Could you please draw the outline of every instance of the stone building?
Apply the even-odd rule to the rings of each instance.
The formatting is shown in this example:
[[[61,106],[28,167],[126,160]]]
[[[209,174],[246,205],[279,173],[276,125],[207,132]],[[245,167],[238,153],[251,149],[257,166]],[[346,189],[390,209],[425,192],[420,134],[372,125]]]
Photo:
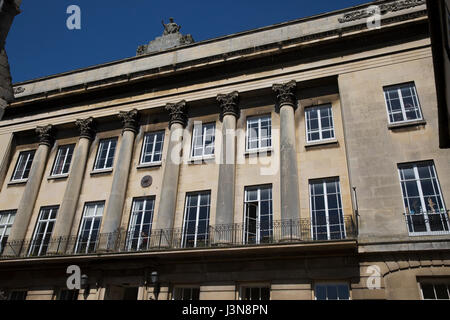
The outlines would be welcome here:
[[[450,202],[450,152],[439,147],[438,108],[426,0],[380,1],[201,42],[185,41],[175,25],[168,26],[159,41],[171,47],[148,52],[155,42],[140,48],[136,57],[15,84],[15,101],[8,105],[0,126],[0,238],[1,242],[0,289],[10,299],[241,299],[449,299],[450,271],[450,232],[447,206]],[[66,282],[70,265],[78,266],[84,276],[79,290],[68,290]]]

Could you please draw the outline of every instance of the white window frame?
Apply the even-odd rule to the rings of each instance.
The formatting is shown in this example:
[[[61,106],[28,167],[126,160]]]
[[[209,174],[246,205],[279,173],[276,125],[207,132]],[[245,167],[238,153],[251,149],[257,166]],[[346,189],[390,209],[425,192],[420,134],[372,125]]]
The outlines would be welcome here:
[[[265,115],[248,117],[246,120],[246,135],[245,148],[246,152],[263,151],[273,150],[272,149],[272,123],[271,114],[267,114]],[[268,119],[270,124],[270,133],[268,141],[270,142],[270,146],[262,147],[261,146],[262,137],[261,134],[261,125],[262,119]],[[250,140],[249,142],[250,135],[250,131],[249,127],[250,123],[253,120],[258,120],[258,134],[257,145],[259,145],[255,148],[249,148]]]
[[[75,146],[74,144],[72,144],[68,145],[60,146],[58,149],[57,155],[54,162],[52,170],[51,176],[65,176],[69,174]],[[55,172],[58,164],[61,160],[61,158],[63,162],[61,168],[61,172]],[[64,168],[66,167],[68,161],[69,167],[67,168],[67,172],[64,172]],[[70,149],[71,151],[70,159],[68,159]],[[65,148],[65,152],[63,156],[62,153],[64,152],[64,148]]]
[[[149,231],[147,235],[147,247],[148,247],[150,240],[152,229],[154,213],[155,197],[153,196],[148,196],[150,197],[138,198],[133,199],[133,203],[132,208],[129,225],[128,235],[127,240],[127,250],[131,251],[133,246],[133,242],[138,239],[137,248],[138,251],[144,241],[142,234],[144,225],[144,220],[145,215],[142,213],[141,219],[138,224],[137,217],[138,214],[137,207],[138,202],[143,201],[143,213],[149,211],[150,211]],[[136,224],[139,225],[139,235],[137,238],[134,236],[136,229]],[[151,206],[150,208],[147,208],[147,204]]]
[[[192,133],[191,146],[191,159],[198,159],[213,158],[215,153],[215,137],[216,123],[214,122],[204,123],[204,124],[200,122],[195,122],[194,125]],[[206,145],[206,133],[208,129],[209,126],[212,126],[213,135],[212,136],[213,139],[212,144],[213,148],[212,149],[212,153],[208,154],[205,153]],[[195,150],[197,146],[195,145],[196,139],[196,133],[197,133],[200,128],[202,130],[201,134],[202,140],[202,154],[200,155],[194,155]]]
[[[118,141],[117,137],[113,137],[109,138],[106,138],[99,141],[99,144],[97,152],[96,159],[94,165],[94,171],[98,171],[107,170],[113,168],[114,164],[114,160],[117,147]],[[105,161],[102,167],[99,167],[100,153],[102,148],[102,144],[105,144],[103,143],[108,143],[107,149],[107,153],[104,161]],[[107,167],[107,164],[109,156],[110,155],[112,142],[115,142],[115,146],[112,164],[111,165],[110,167]]]
[[[30,171],[31,173],[32,162],[33,162],[36,151],[37,150],[26,150],[28,151],[23,151],[19,153],[19,156],[17,160],[13,174],[11,178],[11,181],[27,181],[28,179]],[[23,161],[23,157],[24,157],[26,156],[25,164],[23,168],[23,171],[19,179],[15,177],[17,173],[19,165],[20,162]],[[28,165],[29,162],[30,164],[30,169],[28,172],[28,176],[24,178],[24,174]],[[33,158],[30,160],[31,156]]]
[[[435,281],[434,279],[431,281],[421,281],[419,285],[420,289],[421,297],[422,300],[435,300],[446,301],[450,300],[450,299],[438,299],[437,297],[435,285],[443,285],[447,286],[447,293],[449,296],[450,297],[450,283],[448,280],[443,280],[442,282],[438,282],[440,281],[436,279]],[[437,299],[425,299],[423,291],[423,285],[432,285],[433,287],[434,294],[436,298]]]
[[[251,186],[245,187],[244,202],[244,221],[243,244],[254,244],[249,242],[249,230],[247,230],[248,219],[247,215],[249,203],[258,202],[258,207],[256,219],[256,235],[255,244],[260,244],[261,242],[261,193],[262,189],[270,189],[270,197],[271,207],[270,205],[271,210],[270,214],[272,223],[269,229],[270,236],[273,236],[273,189],[272,185],[262,185],[258,186]],[[248,192],[253,190],[257,190],[257,200],[248,200]]]
[[[327,240],[333,240],[331,237],[330,222],[328,202],[328,194],[326,186],[328,182],[338,183],[339,189],[339,194],[340,202],[342,207],[340,208],[342,213],[343,236],[342,240],[347,238],[346,230],[345,217],[342,199],[342,195],[340,182],[340,178],[324,178],[326,179],[311,180],[309,181],[310,203],[311,235],[314,240],[315,236],[314,232],[313,215],[313,206],[312,202],[313,198],[312,189],[312,185],[322,183],[324,194],[323,193],[325,209],[324,207],[326,218],[327,236]],[[339,206],[339,201],[338,204]]]
[[[152,164],[156,165],[162,163],[162,156],[164,145],[165,131],[163,130],[161,131],[149,132],[145,134],[141,152],[140,164],[143,165]],[[162,136],[161,145],[161,160],[157,161],[154,161],[156,146],[157,139],[159,134],[163,135]],[[153,136],[153,145],[151,153],[151,160],[146,162],[144,160],[146,154],[145,151],[147,143],[151,136]]]
[[[46,248],[47,251],[49,246],[51,242],[51,236],[54,228],[59,207],[57,206],[51,206],[49,207],[42,207],[40,210],[39,216],[35,226],[35,229],[33,233],[33,237],[28,251],[28,255],[31,256],[35,248],[38,247],[38,253],[32,256],[41,256],[44,245],[48,248]],[[39,241],[37,245],[36,245],[38,233],[39,228],[40,230],[40,225],[44,225],[44,230],[43,237]],[[45,219],[42,217],[46,210],[49,210],[48,214],[48,218]],[[48,233],[50,233],[50,237],[48,243],[46,240]],[[54,219],[50,217],[54,212],[56,211]],[[50,223],[51,224],[50,231],[49,228]]]
[[[343,300],[351,300],[351,288],[348,282],[316,282],[314,285],[314,300],[318,300],[317,297],[317,286],[321,286],[319,285],[326,286],[336,286],[337,289],[337,286],[345,285],[346,286],[348,290],[348,294],[349,298],[347,299],[341,299]],[[329,300],[328,297],[328,293],[327,296],[327,301]],[[340,300],[338,296],[338,299],[335,301]],[[338,293],[338,290],[337,291]]]
[[[336,139],[334,121],[334,117],[333,110],[331,102],[330,104],[325,104],[316,106],[312,106],[305,108],[305,123],[306,139],[307,143],[311,143],[325,141],[334,140]],[[319,134],[319,139],[315,140],[310,140],[309,138],[309,134],[312,133],[308,131],[309,115],[308,111],[313,108],[318,108],[319,112],[317,113],[318,117],[318,126],[319,126],[317,131]],[[330,138],[323,138],[323,133],[321,119],[322,119],[320,111],[321,108],[329,108],[331,117],[331,121],[332,135]]]
[[[388,119],[389,124],[399,124],[419,121],[423,121],[423,115],[419,98],[416,87],[414,82],[409,82],[411,83],[406,83],[394,85],[386,86],[383,89],[384,98],[385,102]],[[404,106],[403,96],[401,92],[401,88],[406,85],[410,85],[413,90],[416,99],[419,106],[417,106],[420,117],[416,119],[407,120],[405,105]],[[401,112],[404,120],[402,121],[391,121],[388,99],[386,96],[387,91],[390,91],[397,87],[397,91],[399,98],[401,108]]]
[[[17,211],[15,210],[7,210],[5,211],[0,211],[0,217],[3,216],[7,216],[6,221],[6,223],[0,224],[0,227],[2,227],[2,231],[0,233],[0,253],[2,252],[4,248],[2,246],[3,240],[8,230],[10,231],[14,222],[15,216]],[[9,238],[9,233],[8,236]]]
[[[418,170],[418,165],[422,164],[426,164],[430,166],[433,170],[436,181],[436,183],[443,207],[443,211],[439,214],[446,214],[446,207],[442,193],[439,180],[434,163],[435,162],[426,162],[424,163],[418,162],[414,163],[406,164],[398,164],[398,173],[402,195],[402,199],[405,213],[409,212],[409,208],[405,206],[405,200],[404,202],[405,195],[403,192],[402,183],[406,180],[402,180],[401,173],[402,168],[409,166],[413,167],[415,181],[417,186],[422,208],[427,208],[425,201],[425,198],[420,181],[421,181]],[[429,222],[428,215],[428,211],[420,212],[424,217],[425,224],[427,231],[425,232],[410,232],[408,226],[408,232],[410,236],[432,235],[437,233],[444,234],[450,233],[450,225],[448,225],[449,231],[432,231]]]
[[[211,202],[211,191],[204,191],[202,192],[195,192],[186,194],[185,205],[185,209],[183,222],[182,235],[182,239],[181,243],[183,248],[186,248],[186,236],[185,232],[187,227],[188,219],[187,221],[188,207],[188,202],[191,196],[197,196],[196,215],[195,222],[194,245],[193,247],[196,248],[198,240],[204,241],[208,241],[210,237],[209,226],[210,226]],[[198,239],[199,234],[198,231],[201,204],[201,200],[203,195],[208,196],[208,213],[207,215],[208,225],[206,229],[206,239]]]
[[[85,203],[83,214],[79,230],[75,247],[75,253],[81,253],[83,252],[78,252],[78,247],[79,249],[81,237],[84,230],[84,226],[86,225],[86,221],[91,220],[91,225],[89,229],[88,239],[85,241],[86,247],[84,253],[89,253],[89,249],[91,242],[95,241],[95,248],[97,247],[100,234],[101,227],[103,214],[105,203],[104,201],[100,202],[95,202]],[[92,240],[93,229],[94,223],[96,219],[99,219],[99,225],[96,237]],[[94,215],[92,216],[86,217],[86,215],[88,208],[94,206]],[[98,214],[100,207],[101,209],[101,214]]]
[[[270,285],[243,285],[239,287],[239,300],[248,301],[265,301],[261,299],[262,295],[262,290],[264,289],[268,289],[269,293],[269,300],[271,300],[271,289]],[[246,288],[247,289],[259,289],[258,296],[260,297],[257,299],[253,299],[253,297],[247,297],[245,293]]]

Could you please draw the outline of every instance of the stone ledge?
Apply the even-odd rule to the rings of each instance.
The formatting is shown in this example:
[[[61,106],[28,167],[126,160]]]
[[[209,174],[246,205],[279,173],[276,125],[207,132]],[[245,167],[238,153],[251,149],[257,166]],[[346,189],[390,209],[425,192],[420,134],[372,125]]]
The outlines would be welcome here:
[[[154,168],[158,168],[162,166],[162,161],[157,162],[153,163],[139,164],[137,167],[136,165],[136,169]]]
[[[305,144],[305,148],[308,149],[312,148],[313,147],[323,146],[338,145],[339,143],[337,139],[328,139],[330,140],[325,140],[314,142],[310,142]]]
[[[398,123],[390,124],[387,126],[389,130],[393,130],[397,129],[410,127],[417,126],[425,126],[427,122],[424,120],[417,120],[415,121],[410,121]]]

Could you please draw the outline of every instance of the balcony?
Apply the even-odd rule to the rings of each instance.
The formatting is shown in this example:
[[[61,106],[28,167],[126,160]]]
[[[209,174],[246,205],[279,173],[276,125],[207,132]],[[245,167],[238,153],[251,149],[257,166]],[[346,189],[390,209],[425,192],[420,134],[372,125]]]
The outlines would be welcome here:
[[[357,236],[355,225],[352,216],[345,216],[341,224],[313,225],[310,219],[275,221],[270,225],[252,224],[248,226],[241,224],[210,226],[207,232],[188,235],[181,229],[153,230],[149,235],[144,233],[123,231],[107,234],[92,235],[88,238],[76,236],[53,238],[48,238],[39,244],[35,240],[26,240],[6,242],[1,250],[0,260],[22,258],[32,258],[43,257],[91,255],[121,253],[165,251],[177,249],[186,250],[198,248],[224,248],[277,245],[312,243],[318,242],[322,243],[349,240],[355,240]],[[39,250],[34,249],[39,246]]]
[[[405,214],[406,221],[408,230],[410,236],[437,235],[445,235],[450,234],[449,211],[444,211],[440,212],[422,212],[414,214],[410,213]]]

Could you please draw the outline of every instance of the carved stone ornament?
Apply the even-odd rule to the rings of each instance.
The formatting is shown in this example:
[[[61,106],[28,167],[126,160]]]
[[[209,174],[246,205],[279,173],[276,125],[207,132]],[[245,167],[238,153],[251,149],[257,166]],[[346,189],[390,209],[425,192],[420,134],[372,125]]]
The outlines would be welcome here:
[[[54,139],[54,132],[53,127],[52,125],[48,125],[46,126],[38,126],[36,129],[36,133],[38,134],[39,140],[39,144],[42,145],[52,146]]]
[[[80,138],[86,138],[92,140],[94,140],[93,139],[95,135],[94,124],[95,126],[94,119],[90,117],[86,119],[78,119],[76,120],[75,125],[79,127],[80,133]]]
[[[167,103],[166,107],[165,108],[169,113],[170,119],[169,124],[169,128],[172,124],[176,123],[180,123],[184,127],[186,126],[188,117],[187,116],[187,109],[186,102],[187,101],[183,100],[177,103]]]
[[[236,117],[237,118],[239,118],[240,113],[240,109],[238,104],[239,102],[239,92],[235,91],[228,94],[221,94],[217,95],[217,100],[221,109],[221,118],[222,118],[226,115],[232,115]]]
[[[341,23],[344,23],[362,19],[368,18],[375,15],[377,13],[384,15],[390,12],[394,12],[411,8],[425,4],[427,0],[402,0],[400,1],[395,1],[391,3],[377,5],[375,4],[370,8],[360,10],[351,12],[345,14],[337,20]],[[375,7],[379,7],[379,12],[375,12],[378,11]]]
[[[135,109],[132,110],[127,112],[123,111],[120,112],[118,116],[121,119],[123,123],[123,131],[131,131],[135,133],[138,131],[138,111]]]
[[[153,181],[152,177],[149,175],[144,176],[141,180],[141,186],[142,188],[146,188],[151,186]]]
[[[296,85],[296,81],[293,80],[284,84],[274,84],[272,88],[276,95],[276,102],[278,107],[281,107],[283,105],[287,104],[291,105],[295,108],[296,97],[295,93]]]
[[[20,94],[24,92],[25,90],[25,88],[20,86],[18,87],[16,87],[12,90],[14,90],[14,94]]]

